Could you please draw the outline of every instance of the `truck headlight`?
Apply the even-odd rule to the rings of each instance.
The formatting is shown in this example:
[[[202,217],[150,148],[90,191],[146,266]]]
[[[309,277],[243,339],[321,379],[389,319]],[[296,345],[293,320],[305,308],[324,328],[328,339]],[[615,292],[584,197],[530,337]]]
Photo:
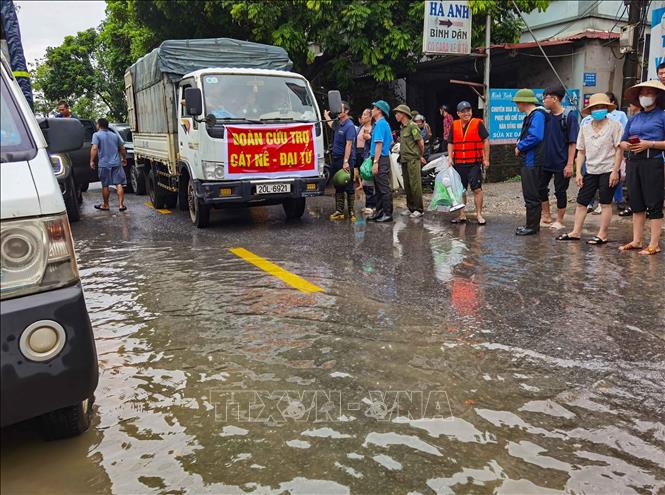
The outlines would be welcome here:
[[[2,262],[0,276],[0,298],[4,299],[32,293],[45,291],[73,284],[79,280],[79,276],[69,223],[65,214],[25,220],[4,220],[0,227],[0,256]]]
[[[206,180],[220,180],[224,178],[224,165],[222,162],[210,161],[202,161],[204,178]]]
[[[54,173],[57,179],[65,175],[67,171],[66,161],[62,155],[57,154],[53,154],[49,156]]]

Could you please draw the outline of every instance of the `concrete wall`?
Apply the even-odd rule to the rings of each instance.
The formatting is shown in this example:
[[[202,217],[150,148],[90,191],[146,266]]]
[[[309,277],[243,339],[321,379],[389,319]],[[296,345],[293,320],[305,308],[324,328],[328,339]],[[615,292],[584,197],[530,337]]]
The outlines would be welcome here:
[[[598,2],[587,0],[581,1],[552,1],[545,12],[535,12],[525,15],[526,22],[532,29],[539,40],[546,39],[552,37],[561,38],[590,29],[607,32],[614,28],[614,32],[619,32],[619,27],[627,22],[628,14],[624,7],[623,0],[602,0]],[[526,30],[521,36],[520,41],[525,42],[534,40]],[[615,26],[616,19],[619,14],[622,22]]]

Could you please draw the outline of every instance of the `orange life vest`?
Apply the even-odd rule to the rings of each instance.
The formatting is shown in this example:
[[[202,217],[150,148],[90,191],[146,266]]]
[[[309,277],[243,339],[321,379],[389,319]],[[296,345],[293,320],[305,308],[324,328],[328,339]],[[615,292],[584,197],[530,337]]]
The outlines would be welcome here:
[[[452,128],[453,140],[453,160],[454,164],[464,164],[481,163],[483,156],[483,141],[479,135],[479,126],[482,120],[478,118],[472,118],[464,130],[461,119],[454,120]]]

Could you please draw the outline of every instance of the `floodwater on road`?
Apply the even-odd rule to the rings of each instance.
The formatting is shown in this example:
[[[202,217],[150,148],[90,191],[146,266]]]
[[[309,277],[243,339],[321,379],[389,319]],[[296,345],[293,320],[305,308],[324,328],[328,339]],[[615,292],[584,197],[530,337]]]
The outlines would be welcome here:
[[[330,198],[312,200],[303,220],[286,224],[280,207],[214,212],[211,228],[197,231],[183,212],[161,214],[143,205],[145,198],[130,195],[126,214],[93,211],[98,190],[87,194],[83,219],[73,227],[87,303],[95,332],[100,368],[93,427],[78,439],[46,443],[20,425],[3,431],[1,474],[3,494],[141,493],[444,494],[473,493],[524,494],[653,494],[665,492],[665,258],[616,251],[629,232],[613,228],[613,243],[600,247],[556,242],[549,231],[525,239],[512,235],[519,217],[488,218],[488,226],[451,226],[444,215],[428,214],[423,222],[400,218],[393,225],[330,223]],[[241,246],[320,287],[320,292],[302,293],[228,251]]]

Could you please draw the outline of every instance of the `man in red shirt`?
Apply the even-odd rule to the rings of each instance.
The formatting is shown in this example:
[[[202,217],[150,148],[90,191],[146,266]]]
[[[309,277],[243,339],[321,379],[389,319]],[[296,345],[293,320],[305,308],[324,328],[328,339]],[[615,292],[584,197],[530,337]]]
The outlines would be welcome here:
[[[443,126],[443,150],[447,149],[448,142],[450,141],[450,135],[454,118],[449,112],[447,105],[441,105],[439,109],[442,118]]]

